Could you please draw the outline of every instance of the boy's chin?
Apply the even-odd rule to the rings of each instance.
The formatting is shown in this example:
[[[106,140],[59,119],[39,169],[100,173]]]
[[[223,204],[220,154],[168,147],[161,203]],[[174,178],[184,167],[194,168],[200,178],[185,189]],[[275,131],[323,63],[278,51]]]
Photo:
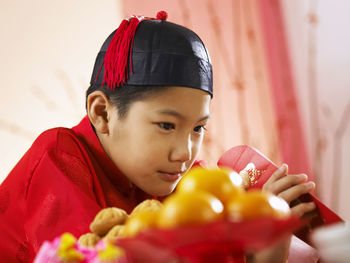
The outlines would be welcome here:
[[[176,186],[177,185],[172,185],[172,186],[160,188],[158,189],[150,189],[149,191],[145,191],[149,194],[153,196],[157,196],[161,197],[169,195],[173,192]]]

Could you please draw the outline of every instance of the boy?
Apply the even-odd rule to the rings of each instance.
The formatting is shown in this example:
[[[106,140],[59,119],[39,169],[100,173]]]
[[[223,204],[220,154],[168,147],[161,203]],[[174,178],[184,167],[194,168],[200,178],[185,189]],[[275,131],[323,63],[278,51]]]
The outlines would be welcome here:
[[[212,96],[212,68],[208,53],[203,43],[195,33],[184,27],[166,21],[166,12],[159,12],[156,19],[133,17],[122,22],[116,31],[108,37],[97,56],[86,101],[87,115],[78,125],[71,129],[57,128],[49,130],[40,135],[0,187],[0,225],[3,241],[0,245],[1,258],[5,262],[30,262],[44,240],[50,240],[66,231],[78,236],[88,231],[90,222],[101,208],[115,206],[130,212],[138,203],[153,196],[163,196],[171,193],[183,174],[191,168],[198,154],[202,141],[205,127],[209,118],[209,107]],[[301,182],[297,177],[289,177],[279,185],[277,194],[288,189],[290,197],[295,197],[310,190],[304,187],[296,189],[292,187]],[[286,172],[282,170],[277,172],[275,186]],[[312,209],[310,207],[300,207],[300,215]]]

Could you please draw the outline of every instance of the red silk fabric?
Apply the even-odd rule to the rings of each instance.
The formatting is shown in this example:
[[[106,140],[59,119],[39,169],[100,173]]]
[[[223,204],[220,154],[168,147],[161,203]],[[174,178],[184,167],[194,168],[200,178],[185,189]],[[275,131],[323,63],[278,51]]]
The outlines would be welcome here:
[[[151,197],[132,185],[121,173],[104,152],[91,126],[89,119],[85,117],[80,124],[71,129],[57,128],[46,131],[42,133],[0,186],[0,230],[1,234],[0,253],[2,262],[31,262],[43,241],[51,240],[65,232],[69,232],[76,236],[89,232],[89,225],[98,211],[102,208],[114,206],[121,208],[129,212],[140,202]]]

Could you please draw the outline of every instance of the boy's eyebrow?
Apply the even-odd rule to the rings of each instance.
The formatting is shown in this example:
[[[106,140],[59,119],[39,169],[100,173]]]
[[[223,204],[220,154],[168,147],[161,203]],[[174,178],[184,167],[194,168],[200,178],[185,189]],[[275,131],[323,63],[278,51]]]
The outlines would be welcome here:
[[[185,117],[183,115],[176,111],[169,109],[163,109],[165,110],[160,110],[156,112],[159,114],[166,115],[170,115],[180,119],[185,119]],[[206,120],[210,118],[210,115],[209,114],[199,119],[198,122]]]

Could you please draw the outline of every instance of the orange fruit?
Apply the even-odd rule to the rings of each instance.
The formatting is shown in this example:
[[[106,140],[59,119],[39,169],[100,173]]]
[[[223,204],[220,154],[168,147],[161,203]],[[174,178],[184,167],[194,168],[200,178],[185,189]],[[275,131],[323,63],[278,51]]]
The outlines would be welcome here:
[[[177,191],[181,192],[204,191],[208,192],[212,194],[218,198],[221,202],[225,204],[228,200],[234,197],[243,193],[242,179],[239,174],[227,168],[222,168],[206,169],[197,167],[190,170],[182,179],[179,183],[177,187]]]
[[[145,211],[140,211],[136,214],[130,217],[129,218],[126,222],[121,232],[121,237],[133,237],[145,230],[155,227],[156,223],[156,219],[158,215],[158,211],[147,210],[143,210]]]
[[[169,197],[164,201],[164,207],[160,210],[159,215],[157,222],[158,227],[163,228],[171,228],[179,226],[190,225],[196,225],[203,224],[215,221],[223,218],[223,206],[219,199],[212,195],[206,192],[200,191],[193,192],[176,193]]]
[[[226,208],[229,219],[234,221],[238,221],[254,219],[265,217],[283,218],[290,215],[290,209],[288,203],[281,198],[271,194],[264,192],[260,190],[251,190],[246,193],[235,198],[229,201],[228,202]]]

